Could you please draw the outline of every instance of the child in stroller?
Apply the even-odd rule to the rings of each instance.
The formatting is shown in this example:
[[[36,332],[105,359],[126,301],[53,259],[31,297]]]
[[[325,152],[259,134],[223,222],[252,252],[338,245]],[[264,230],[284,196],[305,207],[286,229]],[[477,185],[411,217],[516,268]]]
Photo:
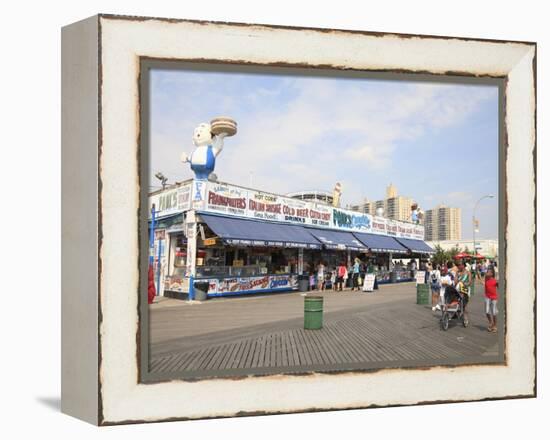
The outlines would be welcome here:
[[[448,329],[450,320],[455,319],[460,320],[463,326],[467,327],[469,323],[467,315],[464,313],[466,305],[468,301],[468,295],[461,292],[460,282],[456,287],[449,285],[445,288],[444,299],[444,303],[441,308],[442,312],[442,316],[440,320],[441,328],[446,331]]]

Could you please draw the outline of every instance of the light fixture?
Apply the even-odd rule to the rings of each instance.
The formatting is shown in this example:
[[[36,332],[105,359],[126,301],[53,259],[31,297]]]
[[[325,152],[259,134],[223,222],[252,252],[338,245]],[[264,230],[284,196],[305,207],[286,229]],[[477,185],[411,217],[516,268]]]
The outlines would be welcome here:
[[[165,189],[168,178],[164,176],[162,172],[157,172],[155,175],[156,178],[161,181],[162,187],[164,189]]]

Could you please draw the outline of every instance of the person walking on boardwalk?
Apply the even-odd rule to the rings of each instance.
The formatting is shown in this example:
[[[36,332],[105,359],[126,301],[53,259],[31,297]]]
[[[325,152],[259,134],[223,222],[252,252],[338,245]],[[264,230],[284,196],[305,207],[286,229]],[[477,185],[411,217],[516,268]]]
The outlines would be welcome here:
[[[470,288],[472,284],[472,276],[470,272],[466,269],[465,264],[463,260],[461,260],[458,265],[458,272],[455,281],[457,291],[464,295],[464,314],[467,318],[467,305],[469,301],[470,297]]]
[[[450,268],[448,264],[448,268],[452,275],[454,281],[455,280],[456,280],[459,269],[454,261],[451,261],[450,264]]]
[[[490,269],[486,271],[485,280],[485,310],[489,325],[487,330],[490,332],[497,332],[497,320],[498,308],[497,310],[498,292],[497,290],[498,286],[498,282],[494,276],[494,271]]]
[[[315,288],[315,276],[313,272],[310,272],[309,274],[309,278],[310,290],[314,290]]]
[[[325,289],[325,267],[322,261],[320,261],[317,267],[317,282],[318,286],[317,287],[319,291],[321,291]]]
[[[343,289],[343,284],[347,278],[347,269],[344,263],[345,262],[341,262],[338,267],[337,270],[336,287],[335,291],[342,291]]]
[[[440,296],[441,284],[441,277],[440,266],[438,265],[429,272],[429,283],[431,288],[432,296],[432,311],[440,310],[439,300]]]
[[[440,286],[441,284],[440,292],[439,305],[445,304],[445,291],[448,286],[453,286],[454,284],[452,273],[450,270],[451,264],[450,266],[450,262],[447,266],[443,265],[441,269]]]
[[[336,267],[333,267],[330,274],[330,283],[331,287],[329,287],[333,290],[336,290],[336,278],[337,280],[336,271]]]
[[[359,291],[358,283],[358,279],[360,271],[360,267],[361,261],[356,257],[354,261],[354,263],[352,267],[352,283],[351,288],[352,292],[356,287]]]

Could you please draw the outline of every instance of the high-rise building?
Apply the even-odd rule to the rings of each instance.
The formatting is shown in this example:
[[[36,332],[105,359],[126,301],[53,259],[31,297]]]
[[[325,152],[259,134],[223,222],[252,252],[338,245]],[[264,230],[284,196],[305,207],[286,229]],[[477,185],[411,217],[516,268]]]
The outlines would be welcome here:
[[[455,240],[461,240],[461,209],[448,207],[444,205],[440,205],[425,212],[425,240],[430,241]]]
[[[397,195],[397,189],[391,182],[386,188],[386,199],[395,198]]]
[[[385,217],[396,220],[407,221],[411,221],[411,207],[414,203],[414,200],[412,198],[401,196],[394,196],[396,197],[389,198],[385,200],[385,208],[384,206],[385,213]]]
[[[398,195],[396,187],[391,183],[386,188],[386,199],[375,201],[370,201],[366,200],[361,204],[353,206],[350,208],[358,211],[375,215],[377,208],[384,208],[384,216],[391,219],[403,221],[411,221],[411,206],[415,201],[411,198]]]

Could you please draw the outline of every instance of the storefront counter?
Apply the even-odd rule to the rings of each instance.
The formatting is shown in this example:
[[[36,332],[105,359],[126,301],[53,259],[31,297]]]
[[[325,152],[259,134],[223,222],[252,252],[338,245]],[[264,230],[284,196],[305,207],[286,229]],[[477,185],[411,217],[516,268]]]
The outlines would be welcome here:
[[[392,277],[393,278],[392,282],[403,282],[412,281],[414,280],[413,273],[411,270],[405,269],[394,269],[393,272],[394,273]]]
[[[263,293],[289,291],[298,289],[298,278],[297,274],[281,273],[267,273],[267,267],[253,265],[255,266],[219,266],[197,267],[196,275],[193,281],[209,281],[209,287],[207,295],[211,297],[216,297],[256,293]],[[165,277],[164,291],[166,296],[183,299],[187,299],[190,285],[190,278],[183,275],[182,271],[178,271],[172,275]]]
[[[387,270],[377,270],[376,272],[375,270],[376,280],[378,284],[383,284],[390,283],[391,281],[391,272]]]

